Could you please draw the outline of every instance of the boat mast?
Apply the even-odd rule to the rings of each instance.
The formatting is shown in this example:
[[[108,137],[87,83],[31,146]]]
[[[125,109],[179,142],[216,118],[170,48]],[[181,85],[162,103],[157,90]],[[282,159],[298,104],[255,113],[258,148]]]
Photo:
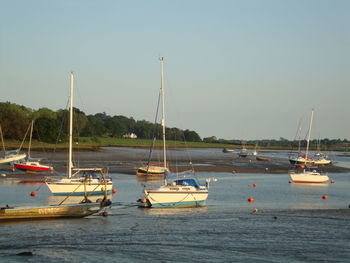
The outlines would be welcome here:
[[[307,161],[308,155],[309,144],[311,133],[312,124],[313,120],[314,109],[313,108],[311,112],[310,123],[308,135],[307,144],[305,158],[305,162]]]
[[[5,155],[5,150],[6,152],[5,147],[3,136],[1,125],[0,126],[0,138],[1,136],[2,145],[4,153]]]
[[[32,138],[33,128],[34,120],[32,120],[31,125],[30,137],[29,142],[28,155],[27,159],[31,158],[30,157],[30,153],[31,145]]]
[[[163,143],[163,152],[164,168],[167,168],[166,152],[165,127],[165,108],[164,89],[164,80],[163,73],[164,75],[163,66],[163,62],[164,62],[163,58],[164,57],[160,58],[161,68],[161,89],[162,107],[162,118],[161,123],[162,127]]]
[[[69,151],[68,170],[68,178],[71,178],[72,176],[72,170],[73,166],[72,159],[72,144],[73,126],[73,99],[74,91],[73,93],[74,85],[74,76],[72,71],[70,74],[70,108],[69,112],[70,112],[69,131]]]

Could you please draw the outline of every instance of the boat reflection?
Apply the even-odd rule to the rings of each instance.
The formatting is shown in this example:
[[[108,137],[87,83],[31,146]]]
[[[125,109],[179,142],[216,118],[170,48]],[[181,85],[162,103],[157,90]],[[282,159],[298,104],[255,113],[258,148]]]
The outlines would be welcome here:
[[[137,182],[144,183],[150,183],[163,182],[164,180],[164,178],[159,176],[137,176],[136,179]]]
[[[54,196],[52,195],[48,197],[47,202],[48,205],[55,205],[59,204],[63,202],[65,204],[76,204],[81,202],[84,200],[84,196]],[[88,196],[88,200],[89,200],[92,202],[96,202],[101,201],[104,197],[104,195],[95,195],[93,196]],[[107,199],[111,200],[112,202],[113,195],[107,195]]]
[[[146,215],[175,215],[188,214],[201,213],[205,213],[209,210],[208,209],[206,206],[202,206],[200,207],[182,208],[178,207],[170,208],[138,208],[141,209],[144,213]]]
[[[315,186],[324,187],[325,187],[329,186],[329,182],[323,183],[295,183],[291,182],[290,184],[292,188],[299,189],[314,189]]]

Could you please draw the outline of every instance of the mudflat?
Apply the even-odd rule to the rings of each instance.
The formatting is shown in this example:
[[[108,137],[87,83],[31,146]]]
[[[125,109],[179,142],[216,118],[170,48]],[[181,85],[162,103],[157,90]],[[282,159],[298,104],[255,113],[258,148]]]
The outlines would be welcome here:
[[[172,171],[182,171],[187,170],[192,166],[195,171],[212,172],[251,173],[287,173],[291,168],[286,151],[265,151],[263,160],[257,160],[256,156],[239,157],[237,153],[223,153],[222,149],[204,148],[194,148],[188,149],[180,148],[178,149],[169,149],[168,154],[169,166]],[[150,155],[149,149],[129,147],[103,147],[96,151],[75,151],[73,155],[73,159],[76,166],[81,167],[103,167],[108,168],[109,172],[118,173],[134,174],[137,168],[146,164]],[[46,160],[41,161],[51,163],[57,172],[65,172],[67,168],[68,153],[61,151],[54,153],[45,152]],[[326,172],[346,172],[350,170],[349,168],[333,165],[328,166],[323,166],[322,170]],[[161,162],[162,158],[162,154],[161,150],[154,150],[150,158],[151,162],[156,163]],[[44,152],[33,152],[32,157],[43,157]]]

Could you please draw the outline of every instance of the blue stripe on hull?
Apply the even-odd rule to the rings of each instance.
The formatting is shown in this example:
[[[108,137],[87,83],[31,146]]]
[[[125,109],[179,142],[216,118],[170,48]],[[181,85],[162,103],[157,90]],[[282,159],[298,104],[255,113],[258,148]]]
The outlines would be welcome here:
[[[75,193],[69,192],[65,192],[67,193],[51,193],[55,196],[84,196],[84,192],[73,192]],[[89,192],[85,193],[89,196],[96,195],[104,195],[105,193],[105,191],[96,191],[92,192]],[[112,193],[112,191],[107,191],[107,195],[113,194]]]
[[[182,202],[166,203],[162,203],[152,204],[152,207],[157,208],[177,207],[188,207],[201,206],[205,205],[205,201],[204,200],[202,201],[198,201]]]

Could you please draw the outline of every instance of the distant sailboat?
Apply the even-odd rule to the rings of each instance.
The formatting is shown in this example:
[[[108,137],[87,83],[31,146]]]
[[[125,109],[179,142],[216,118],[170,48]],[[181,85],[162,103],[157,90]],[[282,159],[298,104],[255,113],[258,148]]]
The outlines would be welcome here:
[[[329,179],[328,175],[320,173],[322,172],[316,168],[305,168],[305,166],[303,170],[299,172],[294,170],[289,172],[290,177],[293,183],[325,183],[329,181]],[[309,130],[308,135],[306,150],[305,156],[305,160],[309,159],[308,158],[309,143],[311,134],[312,124],[313,120],[314,110],[312,109],[311,113]]]
[[[16,161],[23,160],[28,155],[24,154],[21,154],[19,153],[20,149],[18,149],[10,151],[6,151],[5,148],[4,140],[1,126],[0,124],[0,135],[2,143],[3,153],[4,151],[4,155],[1,159],[0,157],[0,165],[3,164],[8,164],[12,163]]]
[[[150,188],[146,187],[142,190],[145,196],[138,201],[140,207],[187,207],[200,206],[204,205],[207,199],[209,191],[209,184],[210,180],[206,180],[206,186],[201,186],[196,178],[193,170],[180,173],[171,173],[166,165],[167,163],[165,139],[165,123],[164,104],[165,106],[164,97],[163,65],[163,58],[160,59],[161,67],[161,85],[160,92],[162,104],[162,121],[161,121],[163,137],[163,157],[164,161],[163,165],[164,175],[164,184],[155,188]]]
[[[25,161],[16,162],[13,164],[14,168],[15,169],[16,169],[33,172],[52,171],[53,171],[53,167],[51,166],[45,165],[40,163],[38,159],[38,161],[32,159],[30,155],[31,147],[32,136],[33,130],[34,120],[32,120],[31,124],[30,137],[28,151],[27,157]]]
[[[70,75],[70,111],[69,134],[69,146],[68,169],[68,174],[67,178],[62,179],[53,181],[47,181],[46,184],[49,189],[53,195],[84,195],[86,191],[90,195],[100,195],[107,191],[107,195],[111,193],[113,184],[111,178],[107,177],[106,172],[101,168],[73,168],[72,154],[73,125],[73,107],[74,85],[74,77],[72,72]]]

